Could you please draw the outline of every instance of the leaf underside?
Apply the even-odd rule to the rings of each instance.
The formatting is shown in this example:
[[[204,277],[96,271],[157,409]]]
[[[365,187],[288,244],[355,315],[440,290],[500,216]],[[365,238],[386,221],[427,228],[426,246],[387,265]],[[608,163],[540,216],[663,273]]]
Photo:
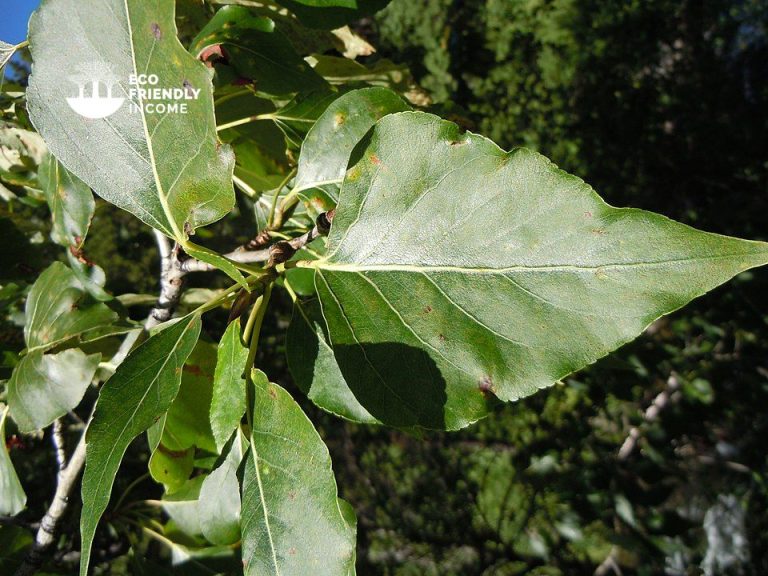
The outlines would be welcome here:
[[[374,417],[391,426],[458,429],[484,416],[499,402],[522,398],[591,363],[640,334],[655,319],[678,308],[744,270],[768,263],[768,244],[709,234],[643,210],[610,207],[585,182],[560,170],[543,156],[523,148],[505,152],[489,141],[429,114],[407,112],[386,116],[377,124],[357,163],[347,172],[329,239],[328,256],[307,265],[315,268],[315,283],[334,356],[344,380],[335,385],[349,387],[358,402]]]

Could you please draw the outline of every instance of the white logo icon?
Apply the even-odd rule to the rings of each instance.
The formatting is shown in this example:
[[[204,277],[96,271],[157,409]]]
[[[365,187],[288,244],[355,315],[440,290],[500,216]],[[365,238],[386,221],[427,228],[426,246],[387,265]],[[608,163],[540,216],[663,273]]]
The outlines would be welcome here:
[[[81,66],[79,73],[69,77],[70,81],[78,85],[79,89],[78,96],[66,98],[69,105],[77,114],[90,119],[100,119],[108,117],[118,111],[124,102],[126,98],[113,96],[113,89],[119,82],[119,77],[113,73],[106,64],[99,62]],[[90,94],[86,95],[87,89],[90,85]]]

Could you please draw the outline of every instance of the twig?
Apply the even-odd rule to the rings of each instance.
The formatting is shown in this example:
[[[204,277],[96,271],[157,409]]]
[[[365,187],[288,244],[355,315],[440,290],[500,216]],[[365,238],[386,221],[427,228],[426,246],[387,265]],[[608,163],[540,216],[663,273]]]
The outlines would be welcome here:
[[[643,415],[644,422],[650,423],[656,420],[661,412],[674,398],[675,394],[680,387],[680,384],[676,374],[672,373],[668,378],[665,389],[660,392],[654,399],[650,406],[646,409]],[[636,448],[641,435],[639,427],[633,426],[618,452],[618,459],[621,461],[626,460],[633,453]]]
[[[163,233],[154,230],[155,236],[161,258],[160,293],[157,303],[150,313],[144,325],[146,331],[170,319],[180,299],[183,286],[183,278],[185,273],[181,270],[179,256],[179,248],[177,244],[171,247],[170,241]]]
[[[608,555],[596,569],[593,576],[606,576],[611,571],[618,576],[622,576],[622,572],[616,560],[618,550],[616,546],[613,546]]]
[[[78,478],[85,461],[86,448],[85,435],[84,431],[71,457],[65,467],[61,468],[57,475],[57,487],[52,501],[46,513],[42,519],[31,549],[16,572],[14,576],[30,576],[36,573],[45,560],[47,550],[54,542],[55,534],[58,523],[66,511],[69,501],[69,496]]]
[[[59,471],[62,471],[67,465],[65,448],[64,447],[64,442],[62,430],[62,424],[60,418],[53,421],[52,432],[52,441],[54,445]]]

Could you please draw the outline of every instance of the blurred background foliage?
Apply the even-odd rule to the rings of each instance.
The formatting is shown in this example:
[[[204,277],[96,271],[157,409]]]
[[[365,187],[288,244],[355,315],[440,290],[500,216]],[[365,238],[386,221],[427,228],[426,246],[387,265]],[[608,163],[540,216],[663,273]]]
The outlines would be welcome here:
[[[342,497],[353,503],[359,518],[358,575],[482,576],[599,574],[752,575],[768,574],[768,314],[768,273],[746,273],[675,314],[654,324],[640,339],[592,367],[461,432],[415,437],[394,431],[348,424],[316,410],[291,384],[283,354],[283,337],[290,313],[290,301],[279,293],[258,364],[300,400],[329,444]],[[371,65],[386,59],[407,64],[439,112],[506,147],[533,147],[592,184],[610,204],[645,207],[710,231],[768,240],[768,4],[762,0],[421,0],[395,0],[383,12],[354,26],[379,52],[361,59]],[[29,197],[0,204],[3,274],[0,378],[6,378],[23,343],[18,329],[20,293],[60,251],[46,242],[50,226],[44,202]],[[156,254],[150,231],[136,220],[99,200],[84,253],[107,270],[107,288],[114,293],[156,294]],[[55,473],[47,440],[10,435],[7,443],[30,500],[20,521],[38,521],[46,506]],[[103,574],[165,574],[162,570],[127,553],[127,540],[113,531],[101,534],[96,559]],[[236,217],[215,225],[210,241],[231,247],[249,238],[253,224],[242,205]],[[146,472],[146,446],[132,446],[115,493]],[[21,527],[4,526],[0,569],[30,537]],[[160,487],[144,480],[131,487],[131,499],[159,498]],[[159,542],[131,541],[151,559],[165,554]],[[668,400],[655,419],[644,416],[659,394]],[[63,529],[63,542],[77,532],[76,509]],[[636,434],[636,448],[620,459],[619,448]],[[64,543],[56,556],[65,565],[72,548]],[[211,278],[194,278],[195,286],[210,287]],[[27,68],[19,62],[17,80],[23,81]],[[147,310],[140,307],[130,310],[137,319]]]

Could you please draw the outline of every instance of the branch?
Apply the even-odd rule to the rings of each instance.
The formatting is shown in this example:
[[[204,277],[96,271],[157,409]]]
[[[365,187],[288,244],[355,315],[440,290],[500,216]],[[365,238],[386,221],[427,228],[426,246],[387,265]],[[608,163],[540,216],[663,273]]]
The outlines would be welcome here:
[[[663,409],[668,405],[670,401],[675,399],[677,390],[681,387],[676,375],[673,372],[668,378],[665,389],[660,392],[643,414],[643,418],[645,422],[650,423],[656,420]],[[633,426],[618,452],[618,459],[621,461],[628,459],[635,449],[641,436],[640,430],[637,426]]]
[[[154,230],[155,236],[161,258],[160,293],[157,303],[151,311],[144,325],[146,331],[170,319],[180,299],[183,286],[183,278],[185,274],[181,269],[181,262],[179,258],[179,248],[178,243],[171,247],[170,241],[163,233]]]
[[[31,549],[16,572],[14,576],[30,576],[36,573],[45,560],[47,550],[54,542],[55,534],[58,523],[66,511],[69,501],[69,496],[78,478],[85,461],[86,447],[85,437],[86,431],[84,430],[76,448],[68,462],[64,467],[60,467],[57,477],[57,487],[52,501],[46,513],[42,519]],[[54,442],[57,452],[57,459],[60,459],[63,452],[63,446],[58,446],[61,440],[60,429],[58,436],[54,427]]]

